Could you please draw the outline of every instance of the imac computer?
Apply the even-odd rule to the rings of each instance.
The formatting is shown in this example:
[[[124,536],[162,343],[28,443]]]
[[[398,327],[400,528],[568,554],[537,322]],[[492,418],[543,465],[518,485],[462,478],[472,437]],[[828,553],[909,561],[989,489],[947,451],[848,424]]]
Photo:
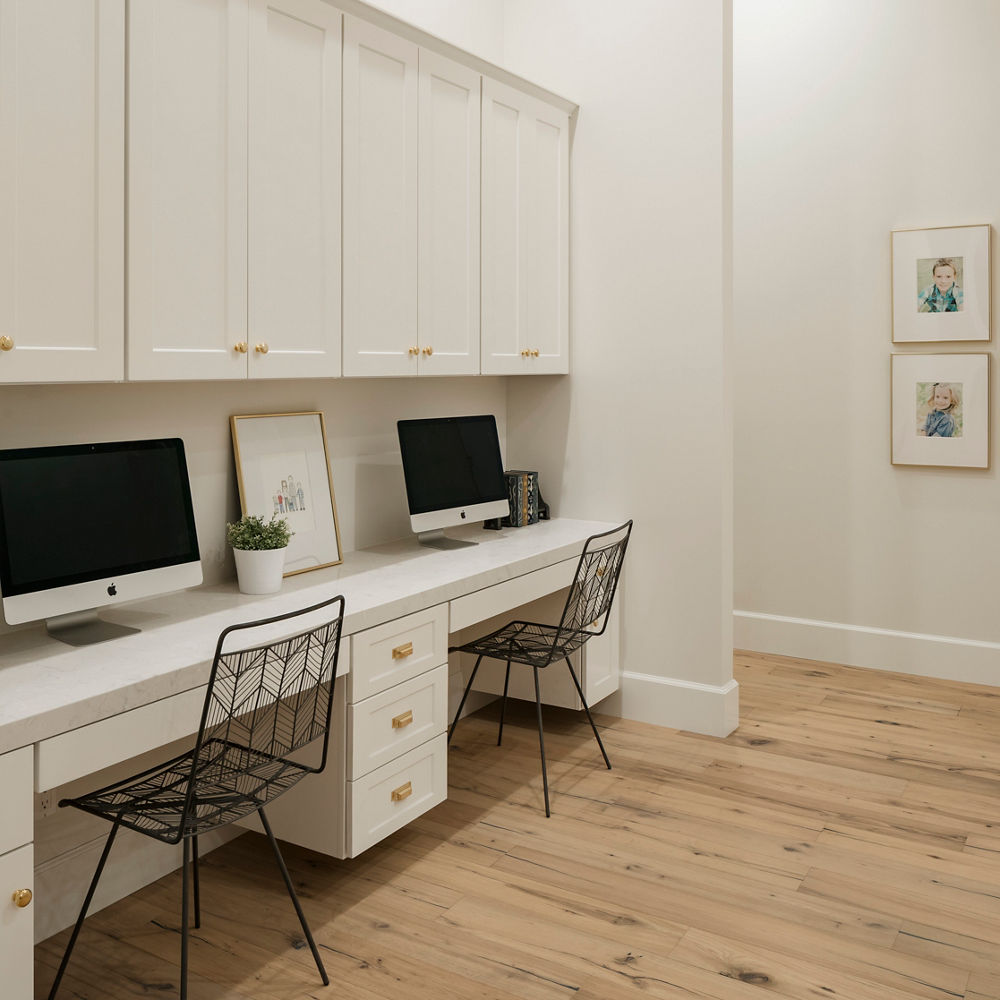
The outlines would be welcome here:
[[[45,619],[49,634],[72,645],[87,645],[139,630],[98,619],[98,608],[201,584],[202,573],[183,443],[179,438],[0,450],[0,588],[4,618],[10,625]]]
[[[477,543],[444,537],[442,528],[509,515],[509,506],[495,418],[490,415],[399,420],[397,425],[411,524],[421,543],[439,548],[453,548]]]

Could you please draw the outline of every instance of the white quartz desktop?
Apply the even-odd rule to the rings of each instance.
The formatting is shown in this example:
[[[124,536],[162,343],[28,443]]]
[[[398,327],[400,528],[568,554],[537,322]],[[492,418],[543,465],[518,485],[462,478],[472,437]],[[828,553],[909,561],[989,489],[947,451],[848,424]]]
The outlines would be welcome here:
[[[437,551],[407,539],[348,554],[340,566],[287,577],[279,594],[262,597],[242,596],[234,584],[202,587],[105,610],[102,618],[141,628],[140,633],[77,649],[51,639],[40,625],[11,632],[0,639],[0,754],[206,684],[218,634],[229,625],[290,612],[341,593],[346,597],[345,631],[348,635],[525,574],[579,554],[587,536],[616,527],[602,522],[559,519],[490,533],[470,526],[453,534],[480,542],[476,547]]]

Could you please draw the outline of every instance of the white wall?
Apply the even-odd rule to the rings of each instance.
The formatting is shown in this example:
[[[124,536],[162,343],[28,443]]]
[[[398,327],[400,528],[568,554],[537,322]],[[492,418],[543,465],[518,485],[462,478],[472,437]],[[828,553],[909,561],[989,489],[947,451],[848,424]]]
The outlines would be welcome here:
[[[520,468],[538,468],[543,492],[560,515],[636,521],[623,592],[623,691],[600,706],[633,718],[723,735],[735,727],[737,702],[731,658],[731,430],[727,359],[729,280],[729,5],[723,0],[691,4],[673,0],[628,0],[612,9],[596,0],[507,0],[504,39],[505,67],[580,103],[571,152],[570,288],[571,376],[511,379],[508,395],[509,456]]]
[[[377,0],[374,6],[423,30],[497,65],[503,65],[504,50],[504,0]]]
[[[1000,100],[1000,5],[993,0],[955,0],[944,8],[927,0],[813,0],[803,5],[774,0],[735,0],[735,25],[736,593],[738,646],[994,683],[1000,676],[1000,618],[995,611],[1000,584],[1000,485],[996,472],[891,467],[889,441],[889,357],[892,352],[994,351],[992,345],[891,345],[889,232],[893,229],[997,222]]]

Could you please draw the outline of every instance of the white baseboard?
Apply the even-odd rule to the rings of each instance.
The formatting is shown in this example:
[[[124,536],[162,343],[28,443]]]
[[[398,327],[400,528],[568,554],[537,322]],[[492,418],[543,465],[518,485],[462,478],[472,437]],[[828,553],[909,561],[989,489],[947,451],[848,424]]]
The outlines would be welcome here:
[[[931,634],[916,633],[736,610],[734,614],[734,643],[737,648],[951,680],[990,685],[1000,684],[1000,643]]]
[[[717,686],[628,671],[621,674],[621,688],[598,704],[595,710],[630,719],[712,736],[725,737],[735,730],[739,722],[738,684],[734,679]]]

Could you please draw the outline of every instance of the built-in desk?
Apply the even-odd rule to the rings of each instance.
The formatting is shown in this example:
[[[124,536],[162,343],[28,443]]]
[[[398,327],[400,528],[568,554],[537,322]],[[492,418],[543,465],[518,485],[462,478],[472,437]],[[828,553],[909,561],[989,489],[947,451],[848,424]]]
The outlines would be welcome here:
[[[139,627],[141,632],[98,645],[74,649],[49,638],[40,627],[14,630],[0,638],[0,874],[0,969],[16,970],[3,986],[8,1000],[30,998],[34,907],[47,905],[45,898],[19,909],[11,900],[12,891],[33,887],[32,831],[35,795],[190,734],[196,729],[216,637],[226,625],[288,612],[343,592],[347,602],[337,696],[339,734],[320,790],[311,790],[308,830],[297,822],[294,799],[275,823],[276,833],[340,857],[353,856],[446,795],[447,635],[568,586],[583,542],[589,535],[614,527],[607,523],[558,519],[528,527],[487,533],[471,528],[458,532],[481,542],[474,547],[439,552],[408,539],[349,554],[340,566],[287,578],[280,594],[266,597],[239,596],[234,584],[203,587],[106,611],[107,619]],[[385,747],[370,735],[377,719],[394,717],[399,697],[422,706],[396,746]],[[404,757],[415,767],[410,793],[394,785]],[[373,796],[401,807],[385,816],[371,812],[368,792]],[[409,642],[413,651],[399,655]]]

